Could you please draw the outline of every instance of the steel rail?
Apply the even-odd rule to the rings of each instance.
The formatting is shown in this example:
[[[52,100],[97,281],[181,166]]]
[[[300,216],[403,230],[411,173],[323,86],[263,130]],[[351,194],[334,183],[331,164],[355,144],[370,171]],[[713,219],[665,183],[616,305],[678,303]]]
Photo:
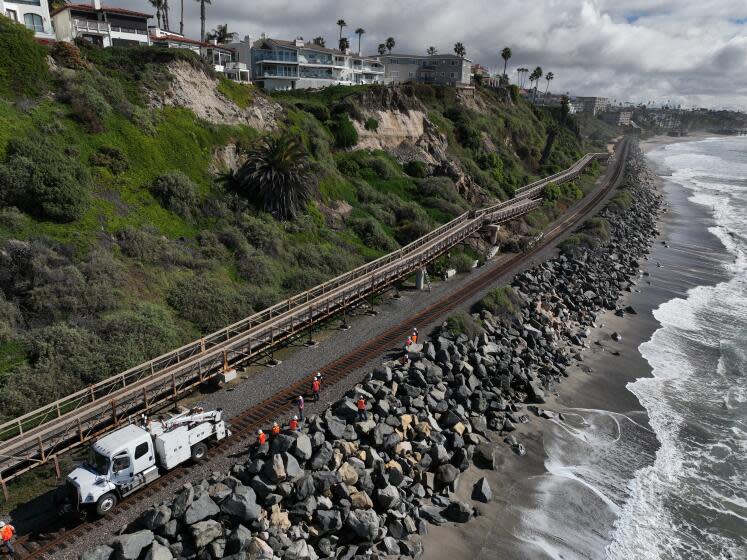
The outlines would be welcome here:
[[[4,424],[0,425],[0,441],[5,440],[0,453],[0,483],[5,491],[5,482],[41,464],[56,460],[57,455],[80,445],[127,420],[131,414],[148,411],[180,396],[230,366],[236,366],[355,304],[417,270],[486,225],[512,219],[531,210],[540,203],[535,199],[547,183],[568,181],[578,176],[591,161],[605,159],[609,154],[586,154],[568,169],[522,188],[518,197],[475,212],[467,212],[400,249],[189,344]]]

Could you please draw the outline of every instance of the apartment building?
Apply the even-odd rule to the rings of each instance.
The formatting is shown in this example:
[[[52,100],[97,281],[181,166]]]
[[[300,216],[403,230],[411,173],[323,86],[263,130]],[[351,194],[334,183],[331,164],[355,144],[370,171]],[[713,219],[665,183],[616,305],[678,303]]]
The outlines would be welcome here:
[[[632,118],[633,112],[632,110],[627,110],[623,109],[618,111],[608,111],[602,115],[602,119],[609,124],[611,124],[614,126],[629,126]]]
[[[55,41],[55,36],[49,9],[48,0],[0,0],[0,14],[4,15],[14,21],[22,24],[29,29],[34,32],[36,38],[42,41]]]
[[[384,80],[386,84],[409,82],[440,85],[459,86],[471,86],[471,80],[472,60],[452,54],[420,55],[392,54],[378,56],[378,60],[385,66],[385,73]]]
[[[88,3],[82,4],[68,4],[60,6],[51,13],[52,23],[57,40],[69,42],[80,39],[102,47],[149,45],[148,19],[152,18],[152,15],[135,11],[102,5],[100,0],[92,0]]]
[[[579,101],[583,108],[581,112],[588,113],[595,115],[605,111],[609,105],[609,99],[601,97],[589,97],[579,96],[575,98],[578,103]]]
[[[251,69],[253,82],[267,90],[282,90],[320,88],[332,85],[348,85],[384,83],[384,66],[376,59],[324,47],[298,39],[291,41],[262,37],[252,45],[251,54],[252,60]]]

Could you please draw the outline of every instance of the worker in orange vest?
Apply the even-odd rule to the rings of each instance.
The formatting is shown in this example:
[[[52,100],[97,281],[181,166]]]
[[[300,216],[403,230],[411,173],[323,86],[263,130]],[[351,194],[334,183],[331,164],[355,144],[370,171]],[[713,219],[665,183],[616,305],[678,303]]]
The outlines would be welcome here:
[[[280,434],[281,429],[280,428],[279,424],[276,422],[274,422],[272,427],[271,430],[271,435],[274,437]]]
[[[15,558],[15,552],[11,541],[15,533],[15,528],[11,524],[7,524],[3,521],[0,521],[0,540],[7,550],[10,558]]]
[[[299,427],[298,416],[293,416],[289,424],[289,427],[291,431],[298,431]]]
[[[319,401],[320,392],[321,388],[321,382],[318,377],[315,377],[312,383],[312,392],[314,401]]]
[[[264,445],[267,441],[267,436],[262,429],[258,430],[258,435],[257,442],[259,446]]]
[[[359,398],[357,402],[358,420],[363,421],[367,420],[366,402],[363,395],[359,395]]]
[[[418,334],[418,329],[416,328],[413,329],[412,337],[413,343],[417,344]]]

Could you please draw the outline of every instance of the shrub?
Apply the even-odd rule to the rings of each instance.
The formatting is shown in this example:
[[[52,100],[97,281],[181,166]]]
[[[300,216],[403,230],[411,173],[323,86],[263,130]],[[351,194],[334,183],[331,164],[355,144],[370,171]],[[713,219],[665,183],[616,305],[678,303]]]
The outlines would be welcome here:
[[[384,251],[391,251],[397,248],[397,244],[384,230],[379,222],[372,218],[365,218],[353,219],[348,223],[351,228],[366,245],[372,248]]]
[[[187,219],[193,219],[197,212],[197,206],[199,202],[198,188],[190,178],[180,171],[171,171],[158,176],[150,186],[150,191],[163,207],[172,211],[181,217]]]
[[[27,338],[33,365],[37,372],[43,372],[43,376],[53,380],[62,386],[48,397],[62,397],[67,392],[79,385],[93,383],[107,376],[109,372],[105,357],[105,349],[99,337],[86,329],[58,323],[51,326],[30,331]]]
[[[369,131],[373,131],[373,132],[377,131],[379,126],[379,122],[376,118],[372,117],[369,117],[365,122],[365,129]]]
[[[104,131],[104,120],[111,111],[111,106],[107,101],[105,97],[99,90],[90,72],[80,71],[65,78],[58,92],[59,99],[70,106],[73,118],[79,122],[92,134]]]
[[[275,283],[277,276],[275,261],[266,255],[259,251],[253,250],[241,250],[236,256],[236,266],[239,276],[250,283],[267,285]]]
[[[360,166],[354,159],[348,158],[342,158],[337,160],[336,164],[338,169],[344,176],[349,177],[353,177],[357,176],[360,170]]]
[[[60,222],[69,222],[81,217],[89,204],[90,178],[86,170],[76,158],[68,157],[43,137],[35,137],[12,139],[8,145],[6,155],[6,162],[0,166],[0,201],[8,205],[15,205],[26,212],[40,218],[45,218]]]
[[[466,121],[460,121],[456,123],[455,132],[457,139],[464,147],[477,151],[482,147],[482,140],[480,131],[471,123]]]
[[[241,84],[221,76],[218,81],[217,90],[231,100],[239,107],[243,109],[249,106],[253,102],[254,94],[254,86],[247,84]]]
[[[477,306],[478,310],[485,310],[489,312],[496,318],[506,321],[516,316],[519,312],[521,300],[518,294],[513,287],[509,285],[505,285],[494,289],[488,292],[480,301]]]
[[[602,241],[606,241],[610,239],[610,226],[608,221],[604,218],[598,217],[594,217],[586,221],[582,227],[582,231],[587,234],[597,238]]]
[[[449,317],[446,322],[445,329],[455,335],[466,335],[468,339],[472,340],[484,332],[479,323],[470,315],[464,312],[458,312]]]
[[[5,17],[0,17],[0,51],[2,58],[0,64],[0,96],[16,99],[27,97],[37,97],[46,91],[50,75],[46,59],[46,49],[35,41],[33,32]]]
[[[454,268],[457,272],[462,273],[470,272],[473,270],[473,266],[475,259],[470,255],[466,253],[462,252],[455,252],[449,260],[450,267]]]
[[[103,167],[109,170],[111,173],[116,175],[125,171],[130,167],[126,155],[119,148],[107,146],[101,146],[89,157],[89,163],[93,166]]]
[[[295,102],[295,106],[304,111],[308,112],[321,122],[327,122],[331,117],[329,109],[326,105],[322,105],[317,103],[310,103],[301,101]]]
[[[348,148],[357,144],[358,140],[358,133],[351,121],[346,114],[340,114],[331,122],[330,127],[334,135],[336,146],[340,148]]]
[[[191,322],[203,333],[213,332],[234,322],[248,315],[251,310],[246,301],[235,287],[213,276],[205,274],[200,274],[185,277],[179,280],[168,290],[166,298],[167,302],[183,318]]]
[[[51,55],[57,64],[76,70],[90,67],[89,64],[82,57],[80,49],[74,44],[62,41],[59,41],[54,43],[51,49]]]
[[[393,178],[395,174],[389,161],[381,157],[372,156],[366,163],[367,167],[371,169],[375,173],[378,178],[385,180]]]
[[[425,178],[428,174],[428,167],[425,163],[421,161],[414,160],[406,163],[404,167],[405,172],[409,175],[413,177],[420,178]]]

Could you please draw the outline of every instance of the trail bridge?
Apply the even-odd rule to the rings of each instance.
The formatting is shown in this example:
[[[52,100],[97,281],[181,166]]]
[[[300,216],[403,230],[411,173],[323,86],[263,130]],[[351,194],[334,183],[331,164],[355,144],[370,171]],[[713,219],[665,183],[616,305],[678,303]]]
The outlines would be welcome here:
[[[7,499],[7,482],[40,464],[53,463],[59,472],[58,456],[79,446],[128,421],[134,415],[153,411],[183,396],[200,384],[263,353],[334,315],[343,313],[353,305],[422,269],[430,262],[456,245],[490,225],[506,222],[527,213],[541,204],[543,188],[550,182],[561,183],[576,179],[592,161],[606,162],[611,156],[607,153],[589,153],[565,170],[520,188],[512,199],[480,210],[467,212],[404,247],[188,344],[0,425],[0,484]]]

